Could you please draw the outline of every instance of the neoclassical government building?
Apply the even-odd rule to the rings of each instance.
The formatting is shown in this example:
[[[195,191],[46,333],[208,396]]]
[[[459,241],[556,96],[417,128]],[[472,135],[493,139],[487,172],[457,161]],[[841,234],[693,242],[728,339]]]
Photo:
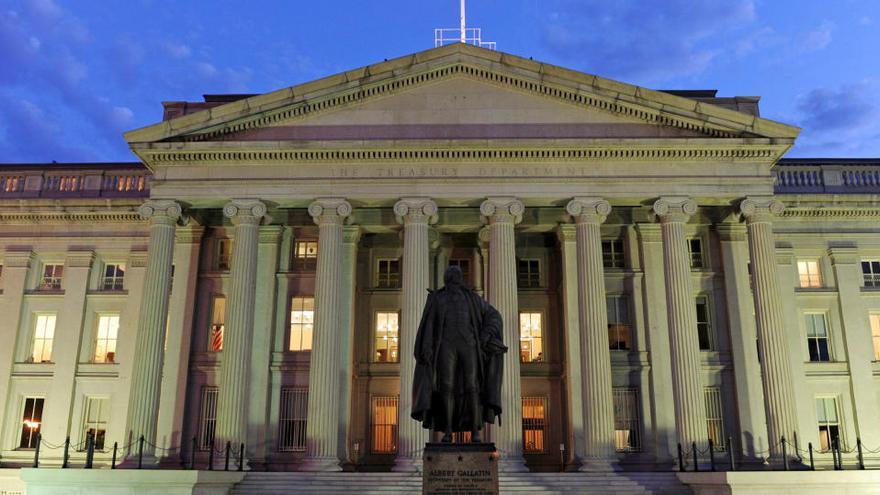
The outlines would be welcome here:
[[[70,436],[72,462],[81,462],[86,436],[94,435],[96,464],[108,465],[116,443],[121,460],[144,438],[144,462],[170,468],[209,460],[211,450],[244,443],[247,468],[256,471],[416,471],[428,433],[410,418],[414,336],[428,291],[442,286],[442,271],[451,264],[461,267],[469,285],[502,312],[507,353],[504,358],[503,423],[489,428],[505,470],[672,470],[679,447],[729,451],[742,463],[780,462],[784,436],[789,458],[814,448],[816,462],[830,464],[835,443],[852,460],[858,439],[867,451],[880,447],[880,160],[785,159],[800,129],[759,117],[759,97],[720,97],[713,91],[657,91],[460,43],[397,58],[261,95],[206,95],[203,102],[165,102],[162,122],[124,134],[136,163],[6,164],[0,171],[0,466],[29,466],[40,434],[42,463],[61,463],[60,445]],[[866,463],[880,463],[879,455],[865,452]]]

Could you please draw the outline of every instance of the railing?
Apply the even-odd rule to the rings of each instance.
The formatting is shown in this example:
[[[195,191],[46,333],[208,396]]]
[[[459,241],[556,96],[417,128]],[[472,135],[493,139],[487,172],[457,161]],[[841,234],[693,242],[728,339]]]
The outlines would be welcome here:
[[[78,198],[101,197],[124,197],[141,198],[149,196],[150,174],[146,169],[133,167],[113,170],[96,169],[56,172],[48,168],[43,170],[21,171],[5,173],[0,168],[0,199],[17,198]]]
[[[785,164],[780,163],[774,172],[776,179],[775,192],[781,194],[823,193],[828,194],[875,194],[880,193],[880,161],[875,163],[861,164]]]

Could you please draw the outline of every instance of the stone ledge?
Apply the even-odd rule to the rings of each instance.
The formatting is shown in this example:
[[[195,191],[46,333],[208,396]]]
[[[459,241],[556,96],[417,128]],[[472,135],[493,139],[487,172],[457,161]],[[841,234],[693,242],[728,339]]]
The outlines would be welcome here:
[[[245,472],[174,470],[90,469],[39,469],[27,468],[20,470],[20,478],[24,483],[27,495],[115,495],[122,494],[135,495],[146,494],[179,495],[228,495],[234,486],[243,480]]]
[[[736,495],[765,494],[782,495],[849,495],[876,494],[880,493],[880,471],[778,471],[774,472],[758,471],[749,472],[740,471],[732,472],[676,473],[680,481],[690,487],[695,495],[718,495],[725,494]]]

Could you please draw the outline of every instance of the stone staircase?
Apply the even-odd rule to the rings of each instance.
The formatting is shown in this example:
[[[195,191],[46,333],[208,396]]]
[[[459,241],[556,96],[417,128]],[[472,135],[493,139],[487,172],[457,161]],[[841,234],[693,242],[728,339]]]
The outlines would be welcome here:
[[[350,473],[264,472],[248,472],[243,481],[236,486],[232,493],[236,495],[332,494],[362,495],[397,494],[421,494],[421,473],[372,472]],[[501,475],[500,486],[501,494],[539,494],[543,495],[560,494],[617,495],[691,495],[690,489],[679,482],[673,472],[617,472],[613,473],[505,473]]]

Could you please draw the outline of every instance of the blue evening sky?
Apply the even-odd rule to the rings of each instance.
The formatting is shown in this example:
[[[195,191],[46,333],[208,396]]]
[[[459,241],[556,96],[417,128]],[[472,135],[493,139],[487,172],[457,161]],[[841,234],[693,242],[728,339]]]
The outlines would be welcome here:
[[[199,101],[204,93],[260,93],[432,47],[434,27],[456,27],[458,19],[458,0],[167,1],[153,0],[0,0],[0,162],[134,160],[120,134],[161,120],[161,100]],[[468,0],[468,26],[482,27],[484,40],[497,41],[499,50],[656,89],[719,89],[719,95],[761,95],[762,116],[804,127],[793,156],[880,157],[880,32],[880,0]]]

